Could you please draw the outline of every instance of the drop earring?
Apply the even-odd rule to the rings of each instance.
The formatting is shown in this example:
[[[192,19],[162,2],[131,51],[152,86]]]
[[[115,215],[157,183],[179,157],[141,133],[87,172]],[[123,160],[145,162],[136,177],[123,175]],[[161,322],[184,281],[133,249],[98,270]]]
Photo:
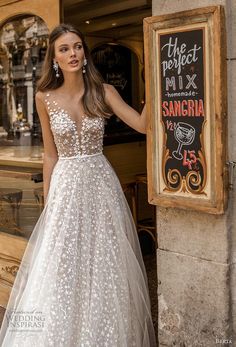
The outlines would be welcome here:
[[[55,71],[57,79],[58,78],[60,77],[59,71],[59,68],[58,63],[54,61],[53,63],[53,67]]]
[[[87,65],[87,60],[85,57],[84,60],[82,71],[83,73],[87,73],[86,72],[85,66]]]

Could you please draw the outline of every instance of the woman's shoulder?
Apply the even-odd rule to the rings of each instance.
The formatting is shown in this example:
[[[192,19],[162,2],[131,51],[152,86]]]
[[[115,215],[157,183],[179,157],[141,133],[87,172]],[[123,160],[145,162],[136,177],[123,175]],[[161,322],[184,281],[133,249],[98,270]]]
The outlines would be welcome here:
[[[114,98],[116,99],[120,97],[120,96],[116,88],[112,85],[111,84],[103,83],[104,90],[105,94],[105,98],[111,100],[109,99]]]
[[[53,90],[55,89],[51,90],[47,90],[43,91],[38,90],[35,95],[38,99],[44,99],[49,97],[50,96],[56,96],[57,94],[57,90]]]
[[[50,104],[52,103],[52,97],[51,91],[42,91],[38,90],[35,95],[35,101],[39,106],[40,107],[45,110],[48,111],[48,108],[50,108]]]
[[[105,94],[105,98],[107,103],[110,105],[114,102],[117,102],[121,100],[122,99],[119,93],[116,88],[112,85],[104,83],[103,83]]]
[[[36,101],[38,101],[44,104],[45,106],[50,104],[51,103],[55,96],[55,92],[50,90],[42,91],[41,92],[40,90],[36,92],[35,97]]]
[[[103,83],[104,91],[110,93],[108,92],[112,92],[115,88],[113,85],[105,83]]]
[[[47,97],[49,94],[47,91],[37,91],[35,95],[35,97],[37,100],[41,100],[40,101],[45,103],[45,101]]]

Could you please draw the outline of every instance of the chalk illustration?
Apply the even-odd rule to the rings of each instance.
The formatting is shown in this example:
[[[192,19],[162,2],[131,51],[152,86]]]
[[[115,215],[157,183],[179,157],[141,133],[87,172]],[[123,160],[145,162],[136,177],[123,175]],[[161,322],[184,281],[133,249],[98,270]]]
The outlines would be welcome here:
[[[193,140],[194,142],[195,135],[195,131],[194,127],[186,123],[182,122],[178,122],[176,125],[174,133],[174,136],[178,143],[178,147],[177,150],[173,151],[172,154],[177,160],[182,160],[183,158],[183,156],[181,152],[182,146],[185,145],[186,146],[192,144]]]

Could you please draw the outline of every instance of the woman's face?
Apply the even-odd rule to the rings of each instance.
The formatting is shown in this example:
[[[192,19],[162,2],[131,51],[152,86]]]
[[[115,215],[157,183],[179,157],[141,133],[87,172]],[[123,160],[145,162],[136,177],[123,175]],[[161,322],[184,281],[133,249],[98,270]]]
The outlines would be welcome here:
[[[82,41],[78,35],[72,32],[68,32],[60,36],[55,42],[55,47],[54,45],[55,52],[55,56],[54,61],[57,62],[63,73],[68,72],[76,72],[82,69],[84,62],[84,51]]]

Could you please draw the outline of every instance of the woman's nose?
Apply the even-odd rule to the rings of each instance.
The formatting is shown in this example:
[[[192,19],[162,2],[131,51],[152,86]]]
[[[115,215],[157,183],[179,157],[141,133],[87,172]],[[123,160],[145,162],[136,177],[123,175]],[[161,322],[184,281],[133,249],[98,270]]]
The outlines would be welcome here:
[[[75,51],[72,47],[70,51],[72,57],[73,56],[75,55]]]

